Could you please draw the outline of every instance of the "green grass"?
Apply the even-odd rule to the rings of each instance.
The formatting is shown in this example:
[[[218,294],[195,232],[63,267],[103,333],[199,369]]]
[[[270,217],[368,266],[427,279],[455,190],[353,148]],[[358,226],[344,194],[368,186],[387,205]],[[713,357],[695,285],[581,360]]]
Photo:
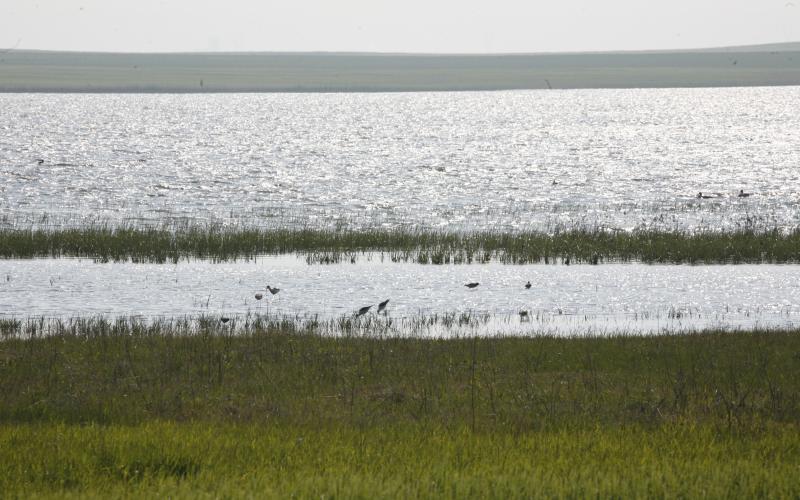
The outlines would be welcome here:
[[[184,258],[207,258],[221,261],[267,254],[304,253],[310,263],[329,263],[356,259],[364,252],[380,252],[392,260],[436,264],[484,262],[495,259],[509,264],[569,262],[598,264],[604,262],[637,261],[649,263],[800,263],[800,230],[790,232],[745,230],[734,232],[709,232],[693,233],[649,231],[611,232],[596,230],[573,230],[552,234],[533,232],[508,233],[492,232],[463,233],[428,230],[403,230],[267,229],[223,228],[214,226],[168,229],[98,226],[76,229],[0,229],[0,257],[11,258],[56,257],[88,257],[106,261],[174,262]]]
[[[587,496],[798,497],[800,486],[800,331],[709,332],[668,336],[485,338],[437,339],[318,335],[298,322],[265,322],[233,330],[214,321],[112,322],[96,319],[65,322],[60,328],[41,329],[45,322],[3,321],[0,348],[0,492],[9,497],[51,496],[238,497],[244,496],[437,497],[583,497]]]
[[[708,426],[668,425],[653,429],[629,427],[513,433],[502,430],[475,433],[402,423],[378,428],[326,427],[310,428],[275,425],[152,422],[134,426],[84,426],[49,424],[0,426],[0,490],[6,497],[63,496],[108,498],[137,496],[153,498],[326,497],[392,498],[425,497],[467,498],[642,497],[741,498],[790,498],[800,496],[798,428],[781,426],[723,436]]]

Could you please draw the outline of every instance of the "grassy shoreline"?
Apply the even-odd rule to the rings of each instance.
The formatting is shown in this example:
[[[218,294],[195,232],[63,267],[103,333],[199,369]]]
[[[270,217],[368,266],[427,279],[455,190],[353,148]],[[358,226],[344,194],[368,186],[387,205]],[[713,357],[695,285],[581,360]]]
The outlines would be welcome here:
[[[173,229],[155,229],[98,226],[78,229],[0,229],[0,258],[85,257],[106,261],[173,262],[190,258],[201,258],[221,261],[255,257],[262,254],[304,253],[309,263],[332,263],[357,259],[360,254],[376,252],[385,254],[394,261],[440,264],[497,261],[516,264],[535,263],[591,263],[640,261],[646,263],[703,264],[738,263],[800,263],[800,229],[788,233],[775,230],[695,233],[650,231],[612,232],[596,230],[574,230],[553,234],[537,232],[502,233],[488,231],[467,233],[427,230],[252,229],[209,227],[188,227]]]
[[[72,322],[63,330],[23,338],[4,330],[0,350],[0,422],[139,423],[155,419],[261,421],[292,423],[378,425],[407,419],[477,429],[538,429],[573,424],[650,424],[682,421],[709,422],[728,427],[755,421],[800,422],[800,330],[706,331],[701,333],[652,336],[520,337],[401,338],[355,334],[335,337],[317,334],[295,322],[262,322],[237,330],[218,321],[146,323],[135,319],[111,321],[92,319]]]
[[[273,323],[238,336],[216,321],[181,333],[157,325],[147,330],[135,321],[86,322],[58,334],[27,339],[8,337],[0,343],[0,491],[11,497],[230,496],[465,496],[498,497],[629,496],[794,497],[800,493],[800,331],[705,332],[698,334],[647,337],[402,339],[356,336],[335,338],[306,334]]]

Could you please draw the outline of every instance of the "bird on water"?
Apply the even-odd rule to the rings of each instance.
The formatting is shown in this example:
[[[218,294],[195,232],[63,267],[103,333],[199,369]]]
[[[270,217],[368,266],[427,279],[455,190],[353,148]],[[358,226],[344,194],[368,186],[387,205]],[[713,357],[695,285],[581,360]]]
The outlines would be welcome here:
[[[747,197],[751,196],[752,193],[746,193],[742,190],[741,189],[737,196],[740,197]]]
[[[532,286],[530,281],[529,281],[524,285],[525,289],[530,289]]]
[[[388,304],[390,299],[386,299],[385,301],[379,303],[377,312],[379,313],[384,311],[386,308],[387,304]]]
[[[368,306],[365,306],[360,308],[356,314],[357,317],[365,314],[371,309],[372,305]]]
[[[259,293],[256,293],[255,295],[255,299],[259,301],[263,298],[263,294]]]
[[[228,323],[230,320],[230,318],[226,317],[221,317],[220,320],[223,324]]]
[[[272,295],[276,295],[282,289],[276,288],[274,288],[269,285],[267,285],[266,288]]]
[[[479,284],[478,282],[473,282],[463,285],[466,286],[468,288],[473,289],[480,285]]]

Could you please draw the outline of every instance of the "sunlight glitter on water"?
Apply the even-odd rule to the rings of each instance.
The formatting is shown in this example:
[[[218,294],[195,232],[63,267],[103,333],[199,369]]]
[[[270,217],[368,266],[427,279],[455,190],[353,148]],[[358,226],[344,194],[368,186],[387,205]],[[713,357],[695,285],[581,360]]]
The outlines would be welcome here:
[[[7,225],[83,225],[96,221],[143,224],[173,221],[237,223],[250,226],[271,226],[428,227],[461,230],[537,229],[549,232],[576,227],[678,229],[797,228],[800,224],[800,117],[800,87],[769,88],[597,90],[380,94],[115,95],[0,95],[3,120],[0,141],[0,223]],[[748,198],[737,198],[740,188],[754,194]],[[715,198],[696,199],[700,190]]]
[[[263,313],[304,318],[334,319],[353,315],[361,306],[373,305],[372,315],[378,302],[390,298],[388,311],[391,318],[410,320],[431,315],[464,314],[486,317],[485,321],[462,329],[462,333],[477,332],[483,334],[541,332],[564,334],[625,332],[654,333],[718,327],[731,329],[756,327],[785,328],[800,326],[800,265],[749,265],[691,266],[629,264],[585,265],[504,265],[499,263],[459,265],[424,265],[383,261],[378,254],[354,264],[308,265],[302,256],[265,256],[246,262],[215,263],[199,260],[170,264],[96,263],[87,259],[0,260],[0,317],[144,316],[149,318],[212,315],[240,316]],[[269,284],[282,290],[273,297],[264,288]],[[466,289],[465,282],[480,282],[476,289]],[[453,333],[430,328],[429,334]],[[520,320],[519,311],[528,311],[528,317]],[[255,299],[256,292],[266,296],[260,301]],[[532,288],[523,288],[528,280]]]

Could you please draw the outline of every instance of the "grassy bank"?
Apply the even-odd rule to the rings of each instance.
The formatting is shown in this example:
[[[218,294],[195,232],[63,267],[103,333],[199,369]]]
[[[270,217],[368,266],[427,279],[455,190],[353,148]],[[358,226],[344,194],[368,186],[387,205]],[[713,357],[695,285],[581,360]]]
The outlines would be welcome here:
[[[0,354],[0,490],[10,497],[43,494],[86,496],[304,496],[476,496],[487,497],[618,496],[792,497],[800,494],[800,331],[709,332],[681,336],[586,338],[470,338],[452,339],[324,337],[274,322],[234,334],[219,322],[145,324],[132,320],[84,320],[44,336],[23,339],[25,325],[4,323]]]
[[[72,322],[46,336],[25,323],[3,322],[0,346],[0,490],[10,497],[43,494],[86,496],[305,496],[479,496],[483,497],[628,496],[794,497],[800,493],[800,331],[709,332],[679,336],[587,338],[466,338],[454,339],[322,337],[287,323],[260,324],[232,335],[230,327],[211,321],[203,323],[84,320]]]
[[[47,230],[41,229],[0,229],[0,258],[22,258],[74,256],[116,261],[165,262],[195,257],[222,260],[252,257],[259,254],[306,253],[309,263],[327,263],[356,259],[363,252],[381,252],[393,260],[437,264],[483,262],[493,259],[509,263],[598,263],[620,261],[639,261],[649,263],[800,263],[800,230],[789,233],[774,231],[753,231],[692,233],[643,231],[627,232],[586,231],[576,230],[554,234],[534,232],[508,233],[484,232],[462,233],[421,230],[387,230],[381,229],[356,231],[311,229],[229,229],[214,227],[188,227],[171,230],[98,226],[80,229]]]
[[[0,422],[64,421],[133,424],[158,419],[182,420],[269,421],[316,426],[329,423],[367,426],[409,421],[488,430],[499,428],[525,430],[572,424],[647,424],[682,421],[708,422],[727,427],[761,421],[786,421],[800,423],[800,331],[742,332],[646,337],[623,336],[583,338],[473,338],[439,339],[345,336],[336,338],[306,333],[307,325],[286,321],[255,324],[232,335],[230,327],[211,321],[206,323],[117,321],[96,320],[74,321],[69,328],[45,337],[17,338],[10,334],[8,322],[3,323],[4,339],[0,344]]]

